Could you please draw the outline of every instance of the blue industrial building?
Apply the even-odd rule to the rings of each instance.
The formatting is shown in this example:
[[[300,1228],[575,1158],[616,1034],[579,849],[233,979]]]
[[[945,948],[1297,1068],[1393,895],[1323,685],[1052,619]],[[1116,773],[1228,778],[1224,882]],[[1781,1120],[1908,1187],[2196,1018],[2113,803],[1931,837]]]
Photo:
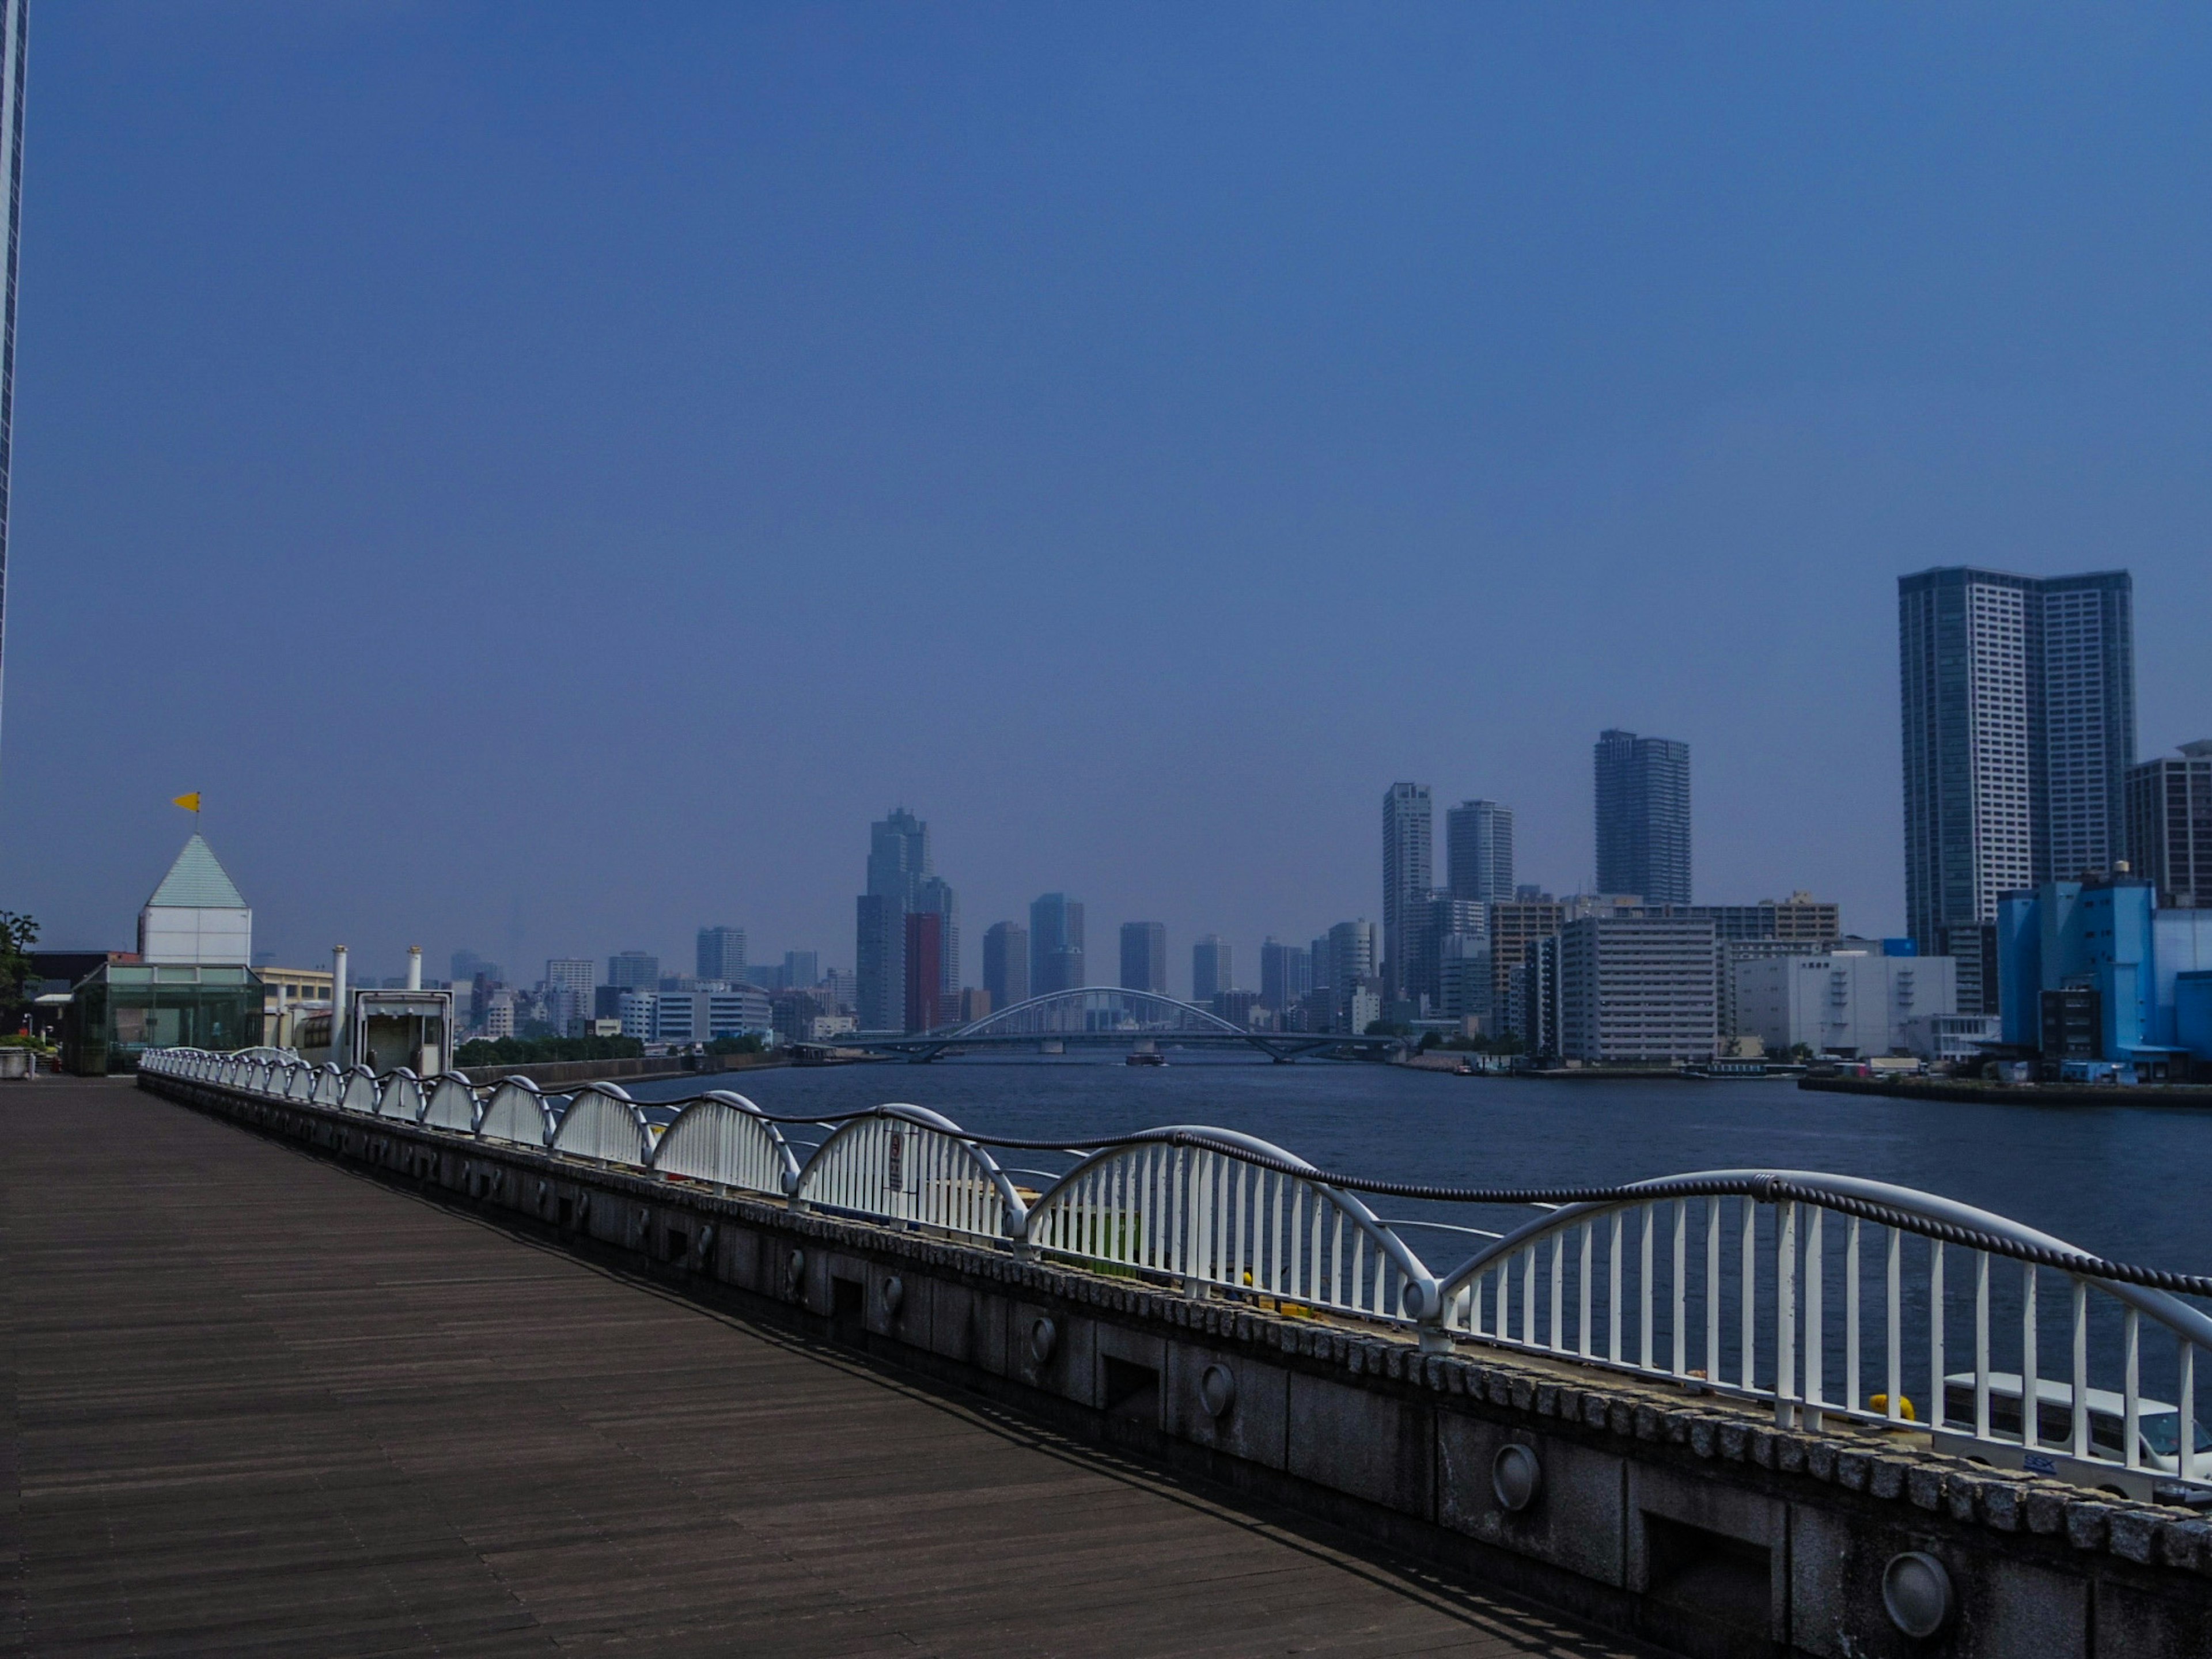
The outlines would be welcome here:
[[[2002,1041],[2060,1063],[2103,1061],[2132,1067],[2138,1077],[2182,1079],[2212,1069],[2212,908],[2160,909],[2153,884],[2124,874],[2105,880],[2052,882],[2002,896],[1997,921]]]

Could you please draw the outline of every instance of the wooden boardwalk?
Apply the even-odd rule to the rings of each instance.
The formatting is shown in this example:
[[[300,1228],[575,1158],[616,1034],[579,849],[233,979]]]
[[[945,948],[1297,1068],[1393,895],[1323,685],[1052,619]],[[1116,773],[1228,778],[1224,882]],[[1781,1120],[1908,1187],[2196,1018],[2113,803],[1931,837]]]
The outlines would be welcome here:
[[[40,1655],[498,1653],[859,1655],[1614,1655],[1622,1644],[1364,1554],[1321,1527],[1245,1508],[781,1334],[707,1311],[109,1080],[0,1085],[0,1649]]]

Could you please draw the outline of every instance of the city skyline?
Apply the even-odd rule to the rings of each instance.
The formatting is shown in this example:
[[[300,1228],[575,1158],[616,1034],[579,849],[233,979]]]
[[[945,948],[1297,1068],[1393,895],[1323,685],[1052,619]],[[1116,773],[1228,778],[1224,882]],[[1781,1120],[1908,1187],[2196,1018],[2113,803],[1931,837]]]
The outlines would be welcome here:
[[[837,33],[681,8],[625,29],[617,62],[583,10],[553,3],[503,19],[465,4],[404,21],[367,9],[298,9],[279,22],[59,7],[42,15],[28,129],[0,817],[9,899],[58,947],[125,945],[137,888],[173,849],[168,798],[193,789],[280,957],[311,963],[343,939],[368,972],[398,973],[410,943],[522,963],[635,946],[682,962],[699,925],[742,923],[766,961],[793,945],[848,963],[857,824],[902,799],[933,822],[968,937],[1050,890],[1081,894],[1102,950],[1124,919],[1255,949],[1378,910],[1373,798],[1397,778],[1513,807],[1519,881],[1562,893],[1593,883],[1587,745],[1611,726],[1692,744],[1699,900],[1820,891],[1866,930],[1904,931],[1893,584],[1901,572],[1965,563],[2040,575],[2120,565],[2136,580],[2139,754],[2203,738],[2212,664],[2189,646],[2203,604],[2212,356],[2191,300],[2212,234],[2185,211],[2212,23],[2166,19],[2154,39],[1920,14],[1870,36],[1833,17],[1500,18],[1417,9],[1389,20],[1019,16],[987,33],[878,17]],[[364,576],[432,598],[366,655],[342,631]],[[612,659],[623,692],[542,718],[544,662]],[[403,836],[393,800],[439,802],[435,857]],[[648,853],[613,832],[611,805],[651,811]]]

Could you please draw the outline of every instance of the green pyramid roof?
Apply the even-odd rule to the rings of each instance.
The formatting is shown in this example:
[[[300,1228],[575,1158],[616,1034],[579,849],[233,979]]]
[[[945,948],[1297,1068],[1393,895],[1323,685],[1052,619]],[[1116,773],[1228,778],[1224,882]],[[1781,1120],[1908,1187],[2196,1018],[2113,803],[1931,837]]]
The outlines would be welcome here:
[[[246,908],[249,907],[202,836],[197,833],[191,836],[149,902],[149,907],[206,908]]]

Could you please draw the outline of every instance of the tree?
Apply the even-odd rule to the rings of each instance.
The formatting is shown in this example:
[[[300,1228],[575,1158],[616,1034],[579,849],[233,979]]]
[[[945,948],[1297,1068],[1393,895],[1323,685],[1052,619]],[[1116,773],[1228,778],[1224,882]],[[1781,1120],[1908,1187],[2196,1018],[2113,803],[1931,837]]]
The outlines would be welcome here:
[[[25,990],[32,971],[29,951],[40,937],[40,925],[29,915],[0,910],[0,1015],[10,1030],[20,1029],[29,1004]]]

